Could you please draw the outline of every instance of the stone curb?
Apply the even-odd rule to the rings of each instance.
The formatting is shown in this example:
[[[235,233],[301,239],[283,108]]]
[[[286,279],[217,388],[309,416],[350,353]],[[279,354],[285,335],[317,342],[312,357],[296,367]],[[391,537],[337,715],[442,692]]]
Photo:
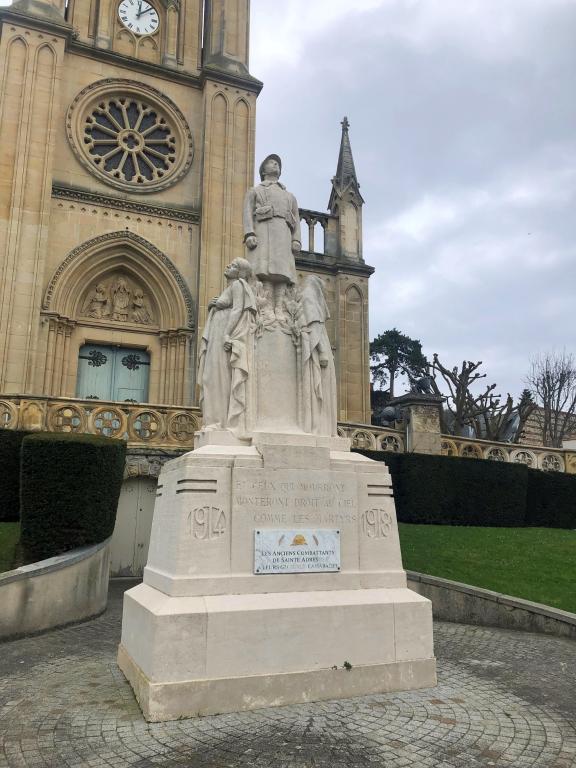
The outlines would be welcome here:
[[[576,614],[527,600],[443,578],[411,571],[407,571],[408,587],[432,601],[434,618],[442,620],[484,626],[491,626],[533,632],[538,632],[576,639]]]
[[[35,577],[57,571],[86,559],[90,557],[106,546],[110,542],[111,536],[104,541],[97,544],[73,550],[62,554],[13,569],[0,574],[0,587],[11,582]]]
[[[105,610],[108,591],[110,551],[108,538],[104,542],[72,551],[9,571],[0,576],[0,642],[37,633],[93,618]]]

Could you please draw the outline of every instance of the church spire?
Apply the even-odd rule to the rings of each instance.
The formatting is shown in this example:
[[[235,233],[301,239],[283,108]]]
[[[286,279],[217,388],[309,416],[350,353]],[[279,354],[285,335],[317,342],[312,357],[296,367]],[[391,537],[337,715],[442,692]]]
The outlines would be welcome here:
[[[364,201],[360,194],[359,190],[360,186],[357,179],[350,141],[349,134],[349,129],[350,125],[346,115],[341,122],[342,128],[342,132],[341,141],[336,173],[332,181],[332,190],[328,207],[332,212],[338,198],[342,198],[347,191],[357,204],[361,205]]]
[[[346,115],[341,122],[342,128],[342,133],[341,142],[335,181],[342,191],[351,181],[358,186],[358,184],[350,142],[349,135],[349,122]]]
[[[349,136],[349,120],[345,116],[342,121],[342,134],[336,174],[332,180],[332,188],[328,205],[328,209],[337,222],[338,241],[337,252],[339,257],[348,260],[362,260],[362,206],[364,202],[359,190],[360,186],[357,178]]]

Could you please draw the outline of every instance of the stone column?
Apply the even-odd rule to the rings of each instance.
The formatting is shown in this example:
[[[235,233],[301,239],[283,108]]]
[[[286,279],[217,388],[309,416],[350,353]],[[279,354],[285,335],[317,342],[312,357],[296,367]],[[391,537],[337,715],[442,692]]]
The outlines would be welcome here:
[[[114,19],[112,7],[112,0],[101,0],[98,8],[97,27],[96,44],[98,48],[108,49],[112,48],[112,42]]]
[[[370,378],[369,355],[368,300],[368,280],[365,276],[347,274],[344,268],[337,278],[338,301],[337,316],[338,327],[337,376],[339,389],[338,400],[339,421],[370,424]]]
[[[38,1],[32,5],[17,2],[1,15],[0,72],[3,85],[0,125],[0,144],[3,148],[0,172],[0,325],[0,390],[7,392],[39,392],[42,385],[45,349],[39,341],[41,290],[44,279],[52,179],[52,167],[55,138],[58,129],[61,71],[66,41],[73,30],[65,23],[58,4]]]
[[[234,259],[245,255],[242,221],[243,200],[246,190],[252,185],[254,176],[254,150],[256,94],[244,89],[230,88],[214,80],[207,80],[204,89],[205,119],[204,129],[202,194],[203,201],[199,274],[198,319],[199,338],[204,325],[209,301],[220,294],[223,284],[224,267]]]
[[[443,397],[434,395],[410,393],[390,401],[389,406],[398,407],[403,411],[406,428],[406,451],[426,454],[439,455],[441,451],[441,410]]]
[[[248,0],[206,0],[205,11],[204,66],[241,75],[248,75],[249,43],[249,27],[250,5]]]
[[[168,6],[166,12],[165,46],[163,62],[166,66],[176,66],[177,61],[179,26],[178,9],[176,4],[173,0]]]
[[[309,244],[308,248],[309,252],[315,252],[315,226],[316,222],[312,219],[309,219],[307,223],[308,223],[309,237]]]

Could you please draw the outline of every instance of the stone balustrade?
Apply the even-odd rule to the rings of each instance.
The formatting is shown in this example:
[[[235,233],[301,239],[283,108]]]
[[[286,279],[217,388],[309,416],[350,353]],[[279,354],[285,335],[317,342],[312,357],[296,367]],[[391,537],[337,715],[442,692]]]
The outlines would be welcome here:
[[[442,435],[441,452],[444,455],[474,458],[505,462],[523,463],[529,467],[550,471],[576,473],[576,453],[567,450],[519,444],[494,442],[484,440]]]
[[[441,451],[442,455],[510,462],[523,463],[530,467],[549,471],[566,472],[576,475],[576,452],[567,450],[518,444],[495,442],[477,439],[458,437],[451,435],[441,435]],[[359,424],[341,423],[338,430],[340,435],[350,438],[355,448],[401,452],[405,451],[405,440],[403,431]]]
[[[0,428],[69,433],[86,433],[126,439],[129,447],[152,447],[190,450],[193,445],[194,432],[199,429],[201,418],[200,409],[173,406],[112,402],[63,398],[23,397],[5,397],[0,400]]]
[[[302,241],[302,249],[310,254],[336,256],[337,219],[338,218],[328,213],[304,209],[299,209],[300,220],[306,222],[308,229],[308,242]],[[318,232],[316,228],[317,223],[321,225],[324,243],[319,243],[316,236]]]
[[[198,408],[85,400],[65,398],[49,398],[40,396],[0,397],[0,428],[70,433],[86,433],[126,439],[129,447],[191,450],[195,432],[201,426],[201,413]],[[532,468],[576,474],[576,451],[509,443],[501,443],[441,434],[440,439],[441,451],[443,455],[522,463]],[[403,430],[346,422],[338,425],[339,436],[351,438],[352,447],[401,453],[406,452],[406,437]]]
[[[370,425],[351,423],[347,422],[338,424],[338,434],[342,437],[350,438],[353,448],[372,450],[380,450],[399,453],[405,452],[406,448],[406,443],[403,431],[389,428],[383,428]]]

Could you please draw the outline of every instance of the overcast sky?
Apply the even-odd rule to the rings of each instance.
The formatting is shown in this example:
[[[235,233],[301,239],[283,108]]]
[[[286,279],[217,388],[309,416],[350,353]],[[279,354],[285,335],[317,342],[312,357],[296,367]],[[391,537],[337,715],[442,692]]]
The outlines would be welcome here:
[[[370,336],[394,327],[421,341],[428,356],[437,351],[450,368],[464,359],[482,360],[490,382],[496,381],[503,393],[521,391],[531,356],[538,351],[576,347],[576,0],[282,0],[252,0],[251,72],[265,82],[258,102],[257,157],[277,151],[284,159],[283,179],[302,207],[325,210],[336,165],[342,117],[348,115],[356,168],[364,198],[364,258],[377,269],[370,282]]]
[[[251,72],[266,84],[258,100],[257,157],[277,151],[284,159],[283,179],[303,207],[325,211],[340,141],[340,120],[347,114],[357,171],[364,199],[364,257],[377,270],[371,281],[370,337],[394,326],[421,341],[428,356],[437,351],[449,367],[464,359],[482,360],[490,382],[497,382],[502,392],[519,393],[532,355],[539,351],[565,348],[576,352],[576,0],[281,0],[252,0]]]

